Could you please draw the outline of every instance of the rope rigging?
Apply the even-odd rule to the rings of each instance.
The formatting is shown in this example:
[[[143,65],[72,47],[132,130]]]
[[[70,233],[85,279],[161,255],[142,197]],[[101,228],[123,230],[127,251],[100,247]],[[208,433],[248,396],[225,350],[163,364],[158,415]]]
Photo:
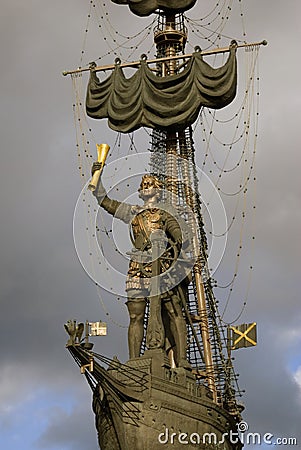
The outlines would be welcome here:
[[[94,18],[94,25],[96,25],[96,34],[100,33],[102,42],[108,49],[108,51],[94,60],[99,61],[104,59],[109,56],[115,56],[120,58],[125,61],[130,61],[133,56],[143,43],[148,41],[148,37],[151,35],[153,26],[155,22],[155,18],[140,30],[130,35],[126,35],[120,32],[113,23],[110,18],[110,13],[106,6],[106,4],[98,0],[91,0],[90,3],[86,27],[84,31],[84,36],[79,67],[82,67],[83,63],[83,57],[85,56],[89,30],[91,27],[91,18]],[[143,51],[149,55],[153,47],[152,43],[150,48]],[[89,61],[85,64],[88,65]]]

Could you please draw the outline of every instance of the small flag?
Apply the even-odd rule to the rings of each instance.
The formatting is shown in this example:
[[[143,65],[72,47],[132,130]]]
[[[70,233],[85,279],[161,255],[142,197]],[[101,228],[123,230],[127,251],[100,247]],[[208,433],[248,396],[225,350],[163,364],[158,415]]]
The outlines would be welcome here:
[[[230,329],[232,333],[230,338],[231,342],[231,349],[234,350],[240,348],[248,347],[257,345],[257,333],[256,322],[240,325],[236,326],[231,326]]]
[[[107,335],[107,324],[104,322],[101,321],[97,322],[89,322],[90,331],[89,336],[103,336]]]

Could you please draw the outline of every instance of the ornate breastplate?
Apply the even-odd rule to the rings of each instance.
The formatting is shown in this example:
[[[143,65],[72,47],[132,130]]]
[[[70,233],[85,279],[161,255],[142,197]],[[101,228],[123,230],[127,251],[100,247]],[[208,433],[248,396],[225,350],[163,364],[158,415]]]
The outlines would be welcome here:
[[[159,229],[163,229],[162,212],[159,208],[153,208],[151,209],[146,209],[137,214],[132,221],[131,225],[132,225],[133,234],[135,241],[141,234],[148,238],[152,232]]]

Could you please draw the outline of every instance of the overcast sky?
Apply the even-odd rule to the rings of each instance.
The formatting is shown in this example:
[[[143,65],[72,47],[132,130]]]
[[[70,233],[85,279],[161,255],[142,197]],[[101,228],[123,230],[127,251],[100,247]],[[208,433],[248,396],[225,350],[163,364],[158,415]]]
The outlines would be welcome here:
[[[1,209],[1,335],[2,343],[0,371],[0,427],[1,447],[16,450],[58,450],[97,449],[96,435],[91,407],[91,391],[65,348],[66,336],[63,325],[68,318],[97,320],[104,317],[94,285],[79,263],[73,243],[72,226],[74,208],[81,189],[77,166],[72,108],[71,81],[60,76],[63,69],[78,67],[90,1],[74,0],[54,0],[50,2],[38,0],[4,0],[2,4],[0,34],[2,62],[0,75],[1,103],[1,168],[0,187]],[[282,437],[298,437],[301,446],[301,326],[299,276],[300,268],[300,200],[301,196],[300,167],[300,31],[301,4],[299,0],[243,0],[249,40],[268,39],[269,45],[260,52],[260,123],[257,159],[257,205],[253,279],[248,305],[243,317],[246,322],[258,321],[258,347],[236,352],[236,367],[240,375],[240,386],[247,391],[243,399],[246,406],[244,418],[249,424],[250,430]],[[125,329],[109,324],[109,335],[98,344],[97,351],[108,356],[118,355],[121,360],[126,360]],[[126,8],[114,6],[114,19],[124,35],[134,19]],[[93,49],[95,59],[106,51],[102,40]],[[127,320],[125,308],[120,307],[115,316],[124,324]],[[201,0],[193,10],[198,18],[202,15]],[[148,24],[151,19],[140,19]]]

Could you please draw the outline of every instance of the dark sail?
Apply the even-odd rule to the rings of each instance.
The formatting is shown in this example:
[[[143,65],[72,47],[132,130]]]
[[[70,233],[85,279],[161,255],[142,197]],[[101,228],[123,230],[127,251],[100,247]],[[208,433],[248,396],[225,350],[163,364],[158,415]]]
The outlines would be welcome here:
[[[197,0],[112,0],[112,2],[119,4],[125,5],[129,5],[130,8],[133,13],[139,16],[146,16],[152,14],[157,9],[167,10],[174,13],[178,12],[185,11],[193,7]]]
[[[228,60],[222,67],[213,68],[205,62],[199,52],[194,53],[184,71],[176,75],[165,77],[157,77],[149,68],[146,61],[141,61],[140,67],[132,77],[126,78],[122,69],[117,65],[110,76],[101,83],[95,73],[92,71],[87,89],[86,108],[88,116],[97,119],[108,118],[108,123],[111,129],[125,133],[131,132],[141,127],[164,129],[171,127],[175,129],[182,129],[192,124],[197,118],[201,107],[204,106],[209,108],[218,109],[225,107],[234,99],[236,92],[237,76],[235,48],[231,48]]]

